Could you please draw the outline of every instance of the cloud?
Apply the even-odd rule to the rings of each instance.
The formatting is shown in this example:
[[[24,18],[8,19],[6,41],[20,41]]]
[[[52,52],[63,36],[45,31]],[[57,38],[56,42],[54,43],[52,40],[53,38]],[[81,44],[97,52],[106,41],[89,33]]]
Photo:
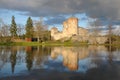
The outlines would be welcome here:
[[[87,15],[88,16],[93,18],[97,18],[101,20],[112,20],[119,21],[120,19],[120,0],[0,0],[0,8],[3,9],[14,10],[24,12],[24,11],[29,13],[25,14],[28,15],[36,17],[45,16],[45,17],[48,16],[53,16],[64,15],[71,14],[82,13],[86,13]],[[59,17],[58,18],[61,22],[62,18]],[[54,19],[51,19],[51,23],[53,23]]]
[[[53,25],[54,23],[54,25],[58,24],[62,24],[64,20],[65,22],[66,18],[67,17],[60,15],[62,16],[58,15],[60,16],[50,17],[48,17],[47,20],[43,21],[46,23],[44,24]]]

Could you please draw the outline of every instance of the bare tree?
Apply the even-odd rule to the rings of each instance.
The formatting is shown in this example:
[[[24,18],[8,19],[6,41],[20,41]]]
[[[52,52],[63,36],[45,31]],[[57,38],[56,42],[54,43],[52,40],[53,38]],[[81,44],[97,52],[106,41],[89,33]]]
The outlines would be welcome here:
[[[9,32],[10,26],[4,23],[2,19],[0,21],[0,35],[1,39],[0,37],[1,41],[6,42],[4,41],[9,41],[10,39],[9,40],[10,36],[9,38],[10,34],[10,30]]]
[[[109,23],[107,27],[108,27],[108,42],[111,47],[112,41],[112,24],[113,18],[109,18],[108,21]]]
[[[7,37],[11,35],[8,34],[10,34],[9,30],[9,26],[4,24],[1,28],[0,31],[1,29],[1,33],[3,37]]]
[[[100,26],[101,25],[99,20],[97,19],[93,20],[95,21],[90,22],[91,30],[93,34],[93,35],[98,36],[99,36],[101,31]]]
[[[97,44],[97,39],[95,39],[99,36],[100,36],[101,31],[100,26],[101,25],[99,20],[97,19],[93,20],[91,21],[90,19],[89,21],[89,26],[90,24],[89,31],[90,29],[90,34],[93,44]]]
[[[2,35],[1,28],[3,25],[3,21],[0,17],[0,38]]]
[[[17,29],[17,33],[19,37],[23,35],[25,31],[23,30],[25,30],[22,24],[18,24]]]
[[[108,28],[108,39],[110,46],[112,43],[112,38],[111,40],[112,34],[112,25],[109,25]]]
[[[35,28],[34,26],[35,33],[36,38],[37,36],[38,42],[40,42],[40,38],[42,40],[44,36],[44,31],[47,30],[47,25],[46,27],[43,23],[43,21],[41,17],[39,21],[35,21]]]

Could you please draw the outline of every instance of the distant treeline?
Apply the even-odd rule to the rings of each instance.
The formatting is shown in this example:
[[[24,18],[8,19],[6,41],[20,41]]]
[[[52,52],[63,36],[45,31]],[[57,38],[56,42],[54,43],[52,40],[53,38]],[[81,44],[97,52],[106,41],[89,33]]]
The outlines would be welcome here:
[[[31,39],[29,40],[33,41],[31,40],[41,42],[45,41],[49,41],[50,39],[50,31],[48,30],[48,26],[44,24],[42,18],[39,18],[41,19],[37,21],[33,21],[29,16],[27,20],[25,26],[21,25],[23,24],[16,24],[15,18],[16,17],[12,16],[11,24],[8,24],[10,25],[4,23],[2,19],[0,21],[0,42],[12,42],[16,39],[21,39],[26,40]]]

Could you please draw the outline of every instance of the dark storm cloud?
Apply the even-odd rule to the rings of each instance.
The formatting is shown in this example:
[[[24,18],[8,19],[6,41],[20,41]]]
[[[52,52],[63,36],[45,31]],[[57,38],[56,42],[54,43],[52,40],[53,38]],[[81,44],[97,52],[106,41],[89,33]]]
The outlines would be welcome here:
[[[86,13],[89,17],[101,19],[101,21],[104,17],[104,20],[110,20],[108,19],[115,20],[120,20],[120,0],[0,0],[0,7],[1,9],[5,9],[12,10],[21,11],[23,12],[24,11],[29,13],[26,15],[35,16],[33,17],[48,16],[54,16],[64,14],[62,15],[81,13]],[[55,21],[53,20],[55,19],[51,19],[51,22]]]

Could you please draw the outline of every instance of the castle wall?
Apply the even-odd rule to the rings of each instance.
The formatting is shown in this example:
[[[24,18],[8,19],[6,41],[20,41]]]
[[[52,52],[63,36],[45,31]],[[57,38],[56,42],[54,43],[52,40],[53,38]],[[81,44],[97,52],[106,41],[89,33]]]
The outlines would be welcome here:
[[[54,34],[53,40],[54,39],[55,40],[59,40],[65,37],[63,35],[62,33],[58,33]]]
[[[77,35],[78,33],[78,19],[73,17],[71,19],[70,17],[67,21],[63,22],[63,34],[66,35]]]
[[[88,36],[88,30],[87,30],[83,28],[81,28],[79,26],[78,31],[78,35],[83,37]]]
[[[63,22],[63,31],[61,32],[58,31],[58,29],[54,28],[51,29],[51,36],[52,36],[54,40],[59,40],[64,38],[68,38],[69,36],[69,38],[73,36],[74,35],[78,35],[78,19],[73,17],[71,18],[70,18],[67,20]]]
[[[88,30],[80,27],[78,27],[78,19],[74,17],[72,17],[67,20],[63,22],[63,31],[61,32],[59,32],[57,28],[52,28],[51,31],[51,37],[55,40],[60,40],[65,41],[71,39],[73,41],[78,41],[82,42],[87,41],[91,44],[98,44],[96,43],[102,44],[106,42],[107,41],[107,37],[93,37],[89,36],[89,34]]]

